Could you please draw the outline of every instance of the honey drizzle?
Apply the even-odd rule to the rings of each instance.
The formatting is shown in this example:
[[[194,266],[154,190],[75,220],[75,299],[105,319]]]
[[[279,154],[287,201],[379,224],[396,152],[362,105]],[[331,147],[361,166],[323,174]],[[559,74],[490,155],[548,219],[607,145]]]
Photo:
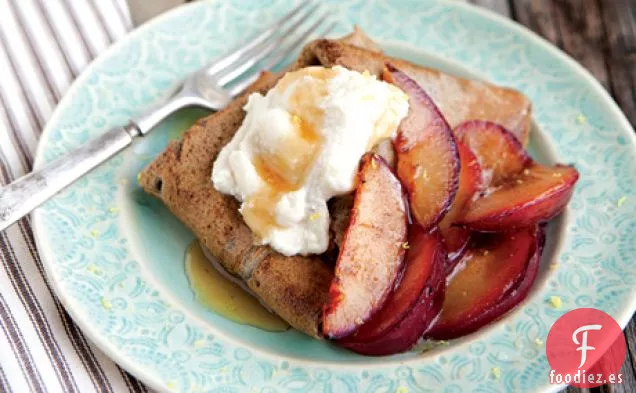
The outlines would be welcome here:
[[[272,153],[262,153],[253,158],[252,162],[257,172],[266,185],[260,191],[248,198],[242,212],[244,219],[255,235],[260,238],[264,238],[272,230],[278,227],[276,220],[274,208],[283,194],[295,191],[301,188],[313,164],[320,153],[323,143],[322,136],[317,130],[323,125],[324,111],[318,105],[328,93],[327,83],[336,73],[331,69],[320,67],[309,67],[288,74],[281,79],[276,87],[283,95],[293,82],[298,82],[289,98],[289,111],[291,115],[291,123],[294,128],[295,137],[288,138],[282,142],[280,148]]]
[[[188,247],[185,260],[186,272],[191,288],[199,302],[218,314],[232,321],[242,324],[248,325],[268,331],[276,332],[288,330],[289,325],[278,316],[270,312],[255,298],[238,285],[225,277],[213,266],[213,262],[207,258],[199,242],[195,240]]]

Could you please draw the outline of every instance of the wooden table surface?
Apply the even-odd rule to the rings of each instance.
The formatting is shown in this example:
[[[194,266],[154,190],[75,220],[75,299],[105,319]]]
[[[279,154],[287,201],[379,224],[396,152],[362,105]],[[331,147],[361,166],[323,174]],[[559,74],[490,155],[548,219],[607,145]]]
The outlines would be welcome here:
[[[492,10],[515,20],[550,41],[573,57],[591,72],[611,94],[631,122],[632,126],[636,125],[636,0],[455,0],[470,2]],[[570,387],[564,391],[568,393],[595,392],[636,393],[636,318],[633,318],[625,331],[628,347],[627,358],[621,371],[624,375],[624,383],[620,385],[608,385],[593,389],[578,389]]]

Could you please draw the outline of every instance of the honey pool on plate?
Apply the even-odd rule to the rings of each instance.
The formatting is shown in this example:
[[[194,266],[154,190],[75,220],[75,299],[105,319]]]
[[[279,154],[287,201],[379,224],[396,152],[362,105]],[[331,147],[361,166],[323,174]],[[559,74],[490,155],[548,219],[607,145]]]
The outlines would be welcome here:
[[[223,276],[206,256],[199,242],[195,240],[187,248],[185,259],[186,274],[196,298],[201,303],[220,315],[232,321],[239,323],[256,327],[267,331],[278,332],[287,330],[290,326],[280,318],[263,307],[261,303],[238,285]]]

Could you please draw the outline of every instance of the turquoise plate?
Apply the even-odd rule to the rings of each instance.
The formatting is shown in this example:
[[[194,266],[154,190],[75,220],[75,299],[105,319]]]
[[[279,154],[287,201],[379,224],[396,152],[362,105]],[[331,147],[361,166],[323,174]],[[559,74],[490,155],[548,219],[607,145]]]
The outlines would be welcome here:
[[[522,90],[534,103],[533,153],[543,162],[573,162],[582,174],[568,211],[553,222],[540,276],[528,300],[500,321],[472,335],[430,351],[383,358],[364,358],[294,332],[271,333],[232,323],[205,309],[194,300],[184,273],[184,250],[193,237],[161,204],[145,195],[136,184],[136,173],[205,111],[192,109],[175,115],[150,135],[74,184],[34,213],[36,238],[49,278],[63,304],[88,337],[118,363],[158,391],[207,392],[222,392],[496,392],[557,390],[548,380],[548,365],[542,344],[553,321],[570,309],[589,306],[605,310],[625,326],[636,306],[636,186],[636,142],[630,124],[601,86],[583,68],[543,40],[518,25],[483,10],[462,3],[429,0],[395,1],[329,0],[339,22],[337,34],[346,33],[357,23],[394,55],[450,72],[485,79]],[[291,8],[295,0],[227,1],[201,1],[177,9],[135,31],[96,60],[75,83],[57,109],[42,136],[36,162],[38,166],[78,146],[111,126],[121,124],[162,95],[175,82]],[[547,299],[560,295],[563,306],[555,309]]]

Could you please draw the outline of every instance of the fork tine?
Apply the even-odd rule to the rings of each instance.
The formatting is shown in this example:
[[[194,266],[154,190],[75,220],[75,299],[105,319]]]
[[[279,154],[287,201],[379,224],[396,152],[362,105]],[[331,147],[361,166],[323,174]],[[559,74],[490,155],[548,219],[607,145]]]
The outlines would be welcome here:
[[[269,44],[259,46],[244,54],[240,59],[221,70],[214,76],[220,86],[225,86],[270,54],[279,46],[291,35],[296,31],[298,27],[312,15],[319,6],[315,5],[309,9],[295,22],[289,27],[278,35],[276,39],[272,40]],[[233,67],[234,63],[238,65]]]
[[[251,50],[267,40],[277,32],[280,28],[280,26],[286,23],[293,18],[303,9],[312,4],[313,0],[309,0],[298,5],[255,37],[250,38],[250,41],[243,42],[236,46],[227,53],[207,66],[206,67],[208,73],[214,73],[232,63]]]
[[[274,56],[266,62],[265,66],[245,78],[230,89],[230,96],[236,96],[244,90],[255,81],[257,80],[262,70],[270,70],[280,63],[283,59],[303,44],[306,39],[310,36],[312,32],[330,16],[330,12],[327,12],[302,33],[291,43],[287,45],[284,49],[278,50]],[[334,21],[328,28],[324,30],[321,36],[323,36],[329,32],[335,27],[336,23]]]

